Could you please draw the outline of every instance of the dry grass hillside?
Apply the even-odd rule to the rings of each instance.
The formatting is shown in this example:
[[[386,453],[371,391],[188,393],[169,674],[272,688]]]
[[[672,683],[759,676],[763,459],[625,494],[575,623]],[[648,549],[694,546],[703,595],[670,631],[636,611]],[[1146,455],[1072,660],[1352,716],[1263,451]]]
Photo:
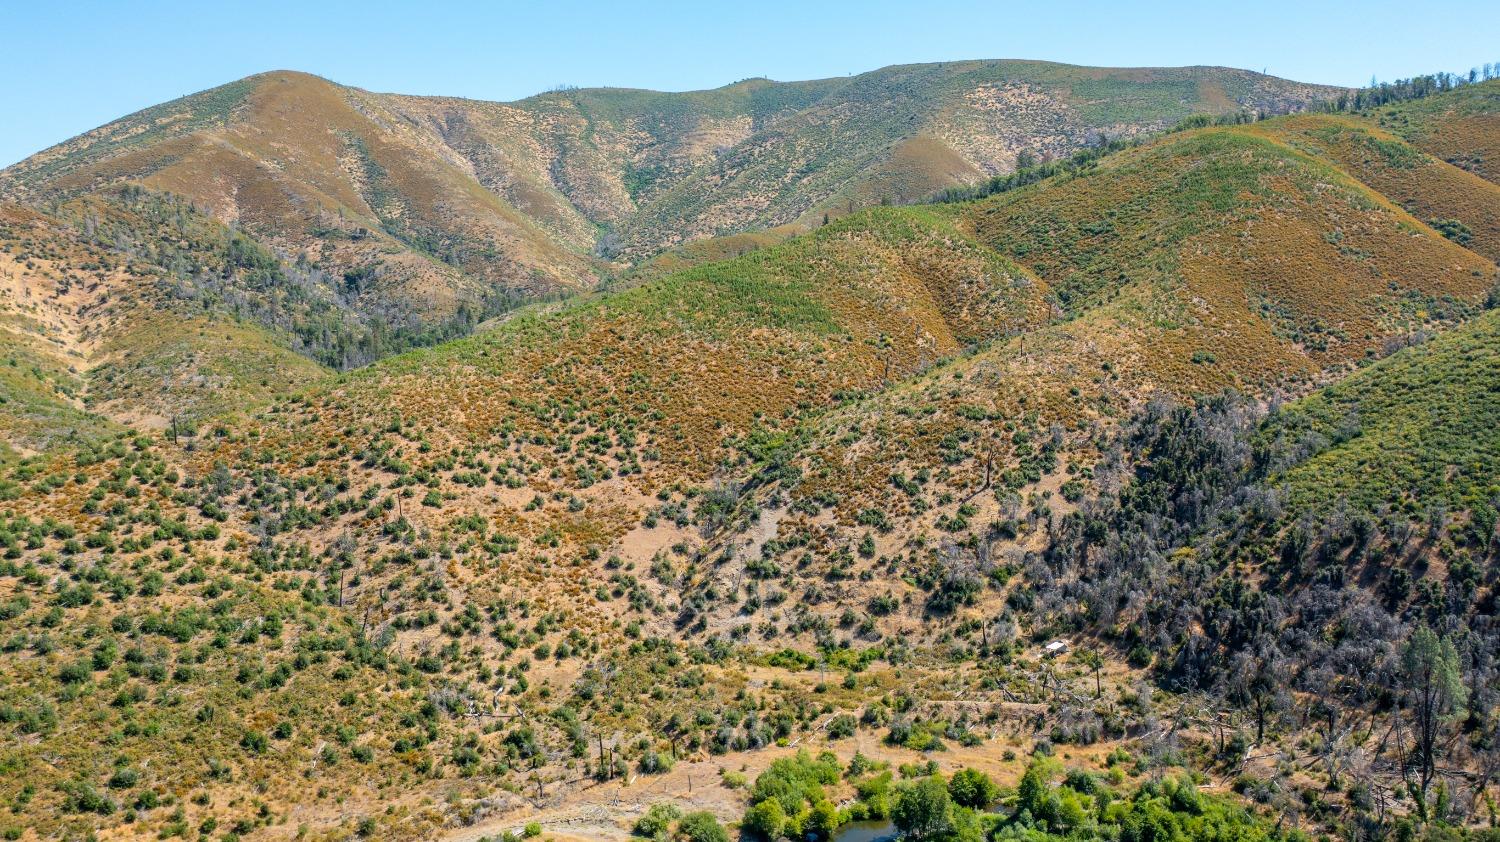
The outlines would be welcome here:
[[[66,219],[11,205],[0,207],[0,281],[6,293],[0,306],[0,342],[6,366],[0,393],[6,446],[20,452],[44,452],[66,443],[85,444],[117,431],[119,422],[157,429],[174,423],[185,429],[204,419],[251,409],[322,378],[326,370],[291,349],[288,337],[211,309],[175,292],[176,271],[191,262],[198,278],[230,279],[246,271],[235,259],[251,253],[234,249],[236,244],[251,247],[214,222],[187,214],[147,220],[164,206],[83,201],[69,207]],[[124,242],[114,239],[121,232],[130,232]]]
[[[1500,186],[1411,145],[1361,118],[1329,115],[1308,115],[1266,123],[1259,127],[1269,137],[1328,159],[1426,224],[1493,261],[1500,258]]]
[[[476,785],[501,774],[514,796],[485,795],[465,811],[515,810],[535,780],[556,794],[575,778],[551,724],[540,723],[511,772],[483,760],[501,740],[449,730],[473,701],[491,718],[607,674],[646,693],[653,672],[684,657],[672,644],[652,643],[652,657],[627,656],[622,648],[664,632],[672,565],[692,562],[703,498],[686,481],[707,477],[748,445],[725,437],[764,423],[768,436],[805,410],[911,370],[939,352],[1047,319],[1043,288],[1022,269],[984,250],[929,212],[894,210],[846,221],[727,264],[712,264],[546,314],[521,316],[469,339],[388,361],[256,417],[172,440],[115,438],[73,459],[23,461],[9,473],[5,492],[16,507],[6,526],[26,571],[89,559],[96,578],[52,641],[87,647],[88,629],[103,623],[127,666],[108,679],[113,657],[81,686],[51,642],[15,656],[7,700],[28,740],[4,761],[26,770],[33,789],[11,792],[47,834],[127,814],[156,829],[215,820],[275,834],[305,822],[334,837],[353,828],[339,803],[391,802],[394,813],[358,810],[390,835],[421,839],[451,820],[445,809],[394,795],[456,760]],[[97,782],[75,724],[84,709],[111,722],[123,771],[115,783]],[[576,734],[635,733],[652,713],[634,706],[577,710],[591,722]],[[703,700],[747,686],[745,677],[715,668],[712,682],[674,688],[669,705],[686,716]],[[498,630],[472,651],[438,637],[440,605]],[[448,678],[450,656],[509,688],[514,700]],[[14,623],[30,624],[29,572],[5,579]],[[218,627],[280,624],[276,639],[235,631],[220,650],[209,644],[208,618]],[[329,794],[310,799],[281,773],[296,765]],[[170,694],[142,731],[137,711],[158,690]],[[789,706],[806,707],[808,690],[800,683],[773,692]],[[206,762],[189,762],[156,744],[166,734]],[[328,648],[375,646],[347,665]],[[165,636],[150,616],[186,622]],[[209,645],[202,660],[186,653],[195,640]],[[43,685],[61,694],[37,708]],[[625,752],[636,738],[608,737]],[[115,594],[94,609],[99,587]]]
[[[595,280],[589,259],[555,241],[528,217],[476,182],[468,164],[406,119],[383,108],[377,98],[306,74],[279,72],[254,77],[143,111],[28,159],[6,171],[7,194],[23,200],[91,192],[124,181],[185,198],[226,224],[236,224],[289,259],[304,261],[330,274],[359,276],[380,304],[399,304],[430,319],[451,315],[461,303],[475,304],[502,293],[531,294],[589,287]]]
[[[1447,95],[1386,106],[1373,115],[1385,129],[1401,136],[1428,153],[1495,183],[1500,183],[1496,162],[1500,160],[1500,83],[1489,81],[1451,92]]]
[[[139,112],[35,155],[0,174],[0,196],[34,205],[127,183],[185,198],[225,224],[237,225],[282,258],[357,284],[365,311],[396,312],[432,325],[452,318],[461,306],[490,315],[517,300],[589,289],[623,257],[633,263],[690,240],[817,220],[883,201],[907,202],[1011,168],[1019,151],[1062,155],[1102,135],[1129,136],[1157,130],[1190,113],[1301,109],[1332,90],[1221,68],[1103,70],[1033,62],[965,62],[895,67],[847,78],[791,83],[749,80],[706,92],[668,93],[619,89],[562,90],[511,103],[370,93],[292,71],[262,74]]]
[[[493,839],[536,819],[556,838],[623,838],[654,801],[675,800],[735,820],[757,794],[749,779],[808,746],[838,760],[826,801],[836,821],[873,796],[853,779],[885,770],[912,780],[970,765],[1017,783],[1031,753],[1067,764],[1073,786],[1121,785],[1191,774],[1275,818],[1325,831],[1432,815],[1404,757],[1411,701],[1391,664],[1418,619],[1462,648],[1476,704],[1440,725],[1453,735],[1446,821],[1476,822],[1488,783],[1479,777],[1500,724],[1483,660],[1494,599],[1496,453],[1493,425],[1497,286],[1490,185],[1363,116],[1299,116],[1174,132],[980,201],[857,210],[801,235],[729,235],[658,258],[616,289],[523,308],[473,334],[324,378],[305,357],[321,335],[366,326],[340,277],[276,253],[277,235],[229,228],[187,202],[136,189],[90,190],[38,210],[6,209],[0,278],[17,302],[5,314],[4,419],[34,441],[0,469],[0,830],[12,838]],[[1108,73],[1030,64],[1038,85],[1070,83],[1076,113],[1117,126],[1144,107],[1170,118],[1189,93],[1233,105],[1271,83],[1250,73],[1206,82],[1199,71]],[[773,151],[813,109],[887,80],[975,79],[996,69],[981,63],[784,87],[749,81],[729,91],[752,105],[750,141]],[[550,130],[568,134],[583,102],[603,155],[609,126],[701,127],[704,145],[740,130],[718,96],[688,97],[672,123],[630,123],[669,95],[611,91],[549,93]],[[140,423],[190,377],[269,347],[263,372],[234,371],[205,397],[260,409],[234,418],[210,409],[175,434]],[[552,205],[542,230],[565,240],[588,216],[557,181],[505,181],[520,146],[473,178],[509,207]],[[474,162],[515,115],[500,106],[442,101],[489,120],[430,111]],[[71,172],[100,172],[175,132],[167,110],[97,157]],[[675,182],[647,203],[694,195],[706,172],[688,144],[656,159]],[[202,114],[182,118],[178,140],[234,128]],[[44,439],[59,418],[88,420],[76,446]],[[1065,635],[1077,649],[1047,658],[1040,645]]]
[[[1093,493],[1092,466],[1119,425],[1161,394],[1186,399],[1231,388],[1255,394],[1299,390],[1390,352],[1414,334],[1461,322],[1475,314],[1496,282],[1495,263],[1448,241],[1330,163],[1262,137],[1298,125],[1295,118],[1246,129],[1203,129],[1116,156],[1089,173],[956,208],[955,224],[1030,270],[1068,306],[1065,320],[990,345],[897,387],[826,414],[808,431],[787,518],[778,523],[764,562],[784,570],[814,539],[815,557],[848,573],[846,560],[864,535],[875,534],[875,570],[921,572],[940,564],[996,518],[1017,520],[1023,533],[1037,525],[1036,512],[1070,508],[1082,494]],[[899,589],[878,575],[832,605],[848,604],[871,589],[918,596],[926,586],[910,579]]]
[[[1020,152],[1051,158],[1065,155],[1103,137],[1132,137],[1160,130],[1191,114],[1300,110],[1334,91],[1225,68],[1105,69],[1020,61],[977,61],[891,67],[827,84],[828,92],[802,109],[775,120],[653,194],[622,228],[626,253],[651,252],[664,244],[793,222],[814,223],[825,214],[838,215],[867,204],[919,202],[939,190],[1012,169]]]

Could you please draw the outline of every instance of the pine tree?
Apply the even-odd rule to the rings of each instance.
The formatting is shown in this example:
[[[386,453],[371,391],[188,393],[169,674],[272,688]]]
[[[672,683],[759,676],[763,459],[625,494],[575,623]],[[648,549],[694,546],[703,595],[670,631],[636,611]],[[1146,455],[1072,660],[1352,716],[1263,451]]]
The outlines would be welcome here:
[[[1401,665],[1414,743],[1414,759],[1419,777],[1418,790],[1412,794],[1419,799],[1419,810],[1424,809],[1425,798],[1436,772],[1436,764],[1445,724],[1462,714],[1468,692],[1462,680],[1458,656],[1450,639],[1440,637],[1424,624],[1413,633],[1401,655]]]

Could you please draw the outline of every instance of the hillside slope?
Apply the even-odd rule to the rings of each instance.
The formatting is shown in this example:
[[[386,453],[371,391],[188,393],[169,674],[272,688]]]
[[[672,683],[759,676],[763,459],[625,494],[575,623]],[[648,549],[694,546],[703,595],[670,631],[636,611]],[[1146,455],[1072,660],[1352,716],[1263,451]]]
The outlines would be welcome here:
[[[1020,152],[1045,157],[1063,156],[1103,137],[1130,137],[1160,130],[1193,113],[1277,112],[1304,108],[1332,90],[1224,68],[1104,69],[1019,61],[979,61],[890,67],[846,79],[808,107],[759,130],[650,198],[624,228],[626,249],[648,251],[680,240],[799,221],[809,223],[824,213],[841,214],[850,206],[918,201],[939,190],[1012,169]]]
[[[1500,260],[1500,186],[1421,150],[1379,128],[1366,118],[1326,115],[1308,115],[1265,123],[1258,127],[1265,135],[1323,157],[1449,238],[1493,260]],[[1481,140],[1476,138],[1466,148],[1482,156]],[[1464,142],[1450,138],[1450,145]]]
[[[52,216],[12,205],[0,205],[0,347],[6,361],[0,384],[0,419],[7,448],[42,452],[66,443],[93,443],[116,431],[120,422],[155,428],[173,425],[186,429],[209,418],[251,410],[322,378],[327,370],[293,349],[294,339],[285,331],[231,315],[232,307],[209,306],[208,291],[221,286],[251,291],[265,282],[273,262],[256,244],[179,205],[143,198],[113,197],[74,202]]]
[[[1396,104],[1377,109],[1375,113],[1382,127],[1403,137],[1428,153],[1495,183],[1500,183],[1500,170],[1496,163],[1500,158],[1500,79],[1463,87],[1445,94]]]
[[[610,89],[565,90],[510,103],[369,93],[296,72],[266,73],[145,110],[54,147],[0,172],[0,197],[31,203],[89,192],[124,181],[185,197],[226,223],[239,225],[273,249],[334,276],[350,273],[363,278],[371,306],[404,308],[430,321],[451,315],[461,303],[494,310],[509,296],[531,297],[590,288],[605,269],[590,253],[638,259],[687,240],[799,222],[884,201],[908,201],[1009,168],[1021,150],[1043,155],[1065,154],[1102,135],[1129,136],[1158,129],[1190,113],[1300,109],[1332,90],[1223,68],[1107,70],[1032,62],[962,62],[895,67],[843,79],[785,83],[751,80],[710,91],[672,93]]]
[[[955,224],[1036,274],[1065,305],[1068,319],[993,344],[910,383],[829,413],[812,426],[793,475],[806,478],[791,490],[793,515],[778,524],[770,562],[783,567],[811,535],[828,554],[855,545],[878,522],[877,561],[918,572],[945,563],[945,544],[961,546],[993,519],[1034,520],[1022,530],[1021,547],[1038,540],[1036,513],[1068,509],[1093,487],[1092,466],[1123,424],[1153,398],[1165,395],[1183,400],[1232,388],[1258,395],[1306,388],[1401,346],[1413,334],[1459,323],[1477,313],[1497,280],[1495,263],[1453,244],[1326,161],[1265,138],[1269,126],[1197,130],[1114,156],[1093,170],[954,208]],[[864,587],[849,585],[856,601]]]
[[[185,198],[227,224],[238,225],[290,259],[301,260],[332,275],[357,275],[365,280],[375,304],[397,306],[431,318],[451,315],[460,303],[485,303],[488,297],[584,288],[595,281],[589,261],[557,243],[523,214],[477,183],[463,161],[368,95],[304,74],[282,72],[257,76],[140,112],[46,151],[3,172],[3,192],[12,199],[34,202],[49,196],[72,197],[124,181]]]
[[[1361,153],[1378,126],[1298,117],[1173,133],[1019,189],[964,204],[867,208],[785,241],[724,240],[728,261],[689,252],[625,289],[522,310],[472,336],[388,358],[175,438],[104,426],[90,445],[10,462],[1,477],[0,655],[1,796],[14,810],[0,825],[36,835],[232,833],[284,839],[492,837],[543,814],[563,828],[592,803],[584,833],[618,839],[658,793],[733,816],[746,798],[732,776],[808,745],[903,765],[984,763],[1018,780],[1027,746],[1126,774],[1116,752],[1174,721],[1213,723],[1140,748],[1141,775],[1198,755],[1220,776],[1320,807],[1319,826],[1381,820],[1361,792],[1402,785],[1393,749],[1366,740],[1332,768],[1278,760],[1319,736],[1332,687],[1361,733],[1410,732],[1393,658],[1410,624],[1426,618],[1476,658],[1492,650],[1494,437],[1462,434],[1493,416],[1495,263],[1402,208],[1410,197],[1438,209],[1483,207],[1488,186],[1417,154],[1418,185]],[[170,237],[114,244],[90,259],[197,260],[216,271],[164,274],[167,282],[231,275],[217,290],[286,293],[286,269],[245,237],[179,205],[130,193],[76,198],[47,224],[89,245],[89,213],[159,215]],[[1497,718],[1481,712],[1452,756],[1468,765],[1491,741]],[[1408,573],[1365,582],[1361,535]],[[1043,659],[1036,646],[1064,634],[1105,660]],[[1478,799],[1467,776],[1452,775],[1453,804]],[[1493,698],[1493,674],[1470,670],[1478,686]],[[1413,541],[1413,516],[1437,528]],[[1303,397],[1268,416],[1283,392]]]
[[[1495,507],[1500,489],[1500,444],[1495,433],[1500,313],[1492,311],[1449,333],[1405,350],[1295,402],[1268,411],[1232,394],[1194,407],[1154,407],[1130,437],[1131,479],[1119,491],[1049,524],[1044,566],[1029,573],[1024,588],[1039,607],[1032,621],[1096,633],[1123,649],[1148,646],[1165,686],[1207,691],[1235,704],[1259,709],[1257,730],[1277,705],[1246,683],[1273,674],[1284,692],[1315,694],[1339,716],[1362,709],[1378,694],[1404,694],[1401,672],[1389,673],[1413,629],[1434,628],[1470,663],[1485,664],[1494,648],[1495,575],[1500,546]],[[1497,729],[1485,667],[1464,669],[1475,690],[1465,729],[1484,736],[1443,750],[1454,763],[1479,762]]]

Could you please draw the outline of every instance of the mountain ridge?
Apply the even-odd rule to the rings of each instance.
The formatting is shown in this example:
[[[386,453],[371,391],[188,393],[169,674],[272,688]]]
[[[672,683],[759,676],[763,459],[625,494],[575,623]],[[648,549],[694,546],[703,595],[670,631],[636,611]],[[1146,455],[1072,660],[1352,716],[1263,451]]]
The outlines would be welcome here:
[[[141,184],[114,184],[28,209],[0,204],[0,289],[30,291],[0,307],[0,419],[31,440],[23,453],[0,453],[0,706],[1,830],[21,838],[109,834],[322,840],[504,837],[534,821],[556,836],[623,839],[743,818],[745,835],[829,836],[845,821],[888,815],[915,792],[991,774],[1005,792],[992,818],[945,807],[976,831],[929,838],[1124,838],[1125,810],[1171,808],[1213,824],[1199,788],[1217,788],[1261,823],[1242,837],[1295,842],[1314,832],[1426,826],[1409,838],[1478,840],[1500,720],[1494,613],[1500,586],[1500,355],[1500,221],[1482,153],[1500,114],[1483,85],[1358,112],[1201,120],[1040,165],[972,200],[860,207],[813,223],[692,241],[565,299],[526,305],[430,343],[391,343],[342,374],[311,366],[375,342],[359,296],[383,278],[285,258],[276,240]],[[394,248],[436,220],[417,191],[380,196],[368,184],[399,180],[412,137],[440,126],[464,149],[424,175],[475,171],[516,197],[529,185],[504,179],[539,132],[576,142],[593,119],[599,161],[637,142],[671,187],[630,182],[647,204],[692,192],[671,168],[745,126],[699,121],[713,98],[669,115],[668,145],[608,127],[643,99],[632,94],[579,110],[554,103],[536,120],[497,104],[450,114],[443,105],[355,100],[392,128],[364,145],[319,137],[349,162],[320,193],[376,197],[387,226],[340,247]],[[1427,635],[1474,701],[1434,722],[1449,775],[1423,780],[1414,752],[1422,694],[1409,660]],[[295,101],[262,100],[266,122]],[[267,363],[226,369],[258,348]]]
[[[853,76],[798,82],[747,81],[679,94],[615,87],[546,92],[509,103],[371,92],[295,71],[269,71],[134,113],[0,170],[0,197],[32,203],[84,193],[123,181],[180,194],[285,251],[337,274],[374,267],[380,276],[370,294],[436,317],[499,290],[526,296],[592,287],[618,256],[636,262],[683,241],[793,223],[807,229],[820,217],[883,201],[908,201],[1009,168],[1020,150],[1062,155],[1102,133],[1129,135],[1161,128],[1195,111],[1301,108],[1336,91],[1225,68],[1102,69],[1039,62],[973,61],[894,66]],[[1024,106],[1012,117],[1003,109],[1013,100]]]

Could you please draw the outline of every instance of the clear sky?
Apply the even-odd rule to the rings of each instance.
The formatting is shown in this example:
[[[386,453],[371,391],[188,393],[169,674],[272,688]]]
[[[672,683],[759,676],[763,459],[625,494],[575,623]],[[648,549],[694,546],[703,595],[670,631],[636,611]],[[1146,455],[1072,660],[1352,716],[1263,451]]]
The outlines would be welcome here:
[[[556,1],[478,3],[284,0],[205,2],[31,2],[0,0],[0,19],[8,33],[0,58],[0,167],[140,108],[265,70],[298,69],[371,90],[503,100],[520,98],[561,84],[626,86],[673,90],[715,87],[754,75],[789,80],[845,75],[897,63],[983,58],[1027,58],[1106,66],[1224,65],[1259,70],[1303,81],[1351,85],[1439,70],[1460,71],[1500,57],[1500,3],[1260,1],[1256,2],[1025,2],[922,0],[696,2]]]

